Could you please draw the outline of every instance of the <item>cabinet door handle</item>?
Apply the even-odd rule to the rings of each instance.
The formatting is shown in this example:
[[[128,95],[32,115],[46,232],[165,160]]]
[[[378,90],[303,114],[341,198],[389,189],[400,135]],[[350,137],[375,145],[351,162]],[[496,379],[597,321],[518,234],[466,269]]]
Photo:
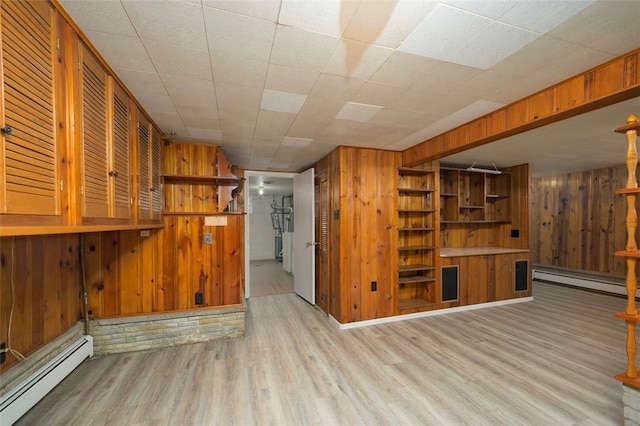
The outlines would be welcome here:
[[[149,189],[149,191],[154,192],[157,190],[155,189],[157,188],[153,187]]]
[[[7,125],[6,125],[0,129],[1,132],[8,136],[12,134],[13,130],[11,126]]]
[[[109,174],[109,176],[116,177],[120,176],[119,175],[118,172],[114,171],[110,171]]]

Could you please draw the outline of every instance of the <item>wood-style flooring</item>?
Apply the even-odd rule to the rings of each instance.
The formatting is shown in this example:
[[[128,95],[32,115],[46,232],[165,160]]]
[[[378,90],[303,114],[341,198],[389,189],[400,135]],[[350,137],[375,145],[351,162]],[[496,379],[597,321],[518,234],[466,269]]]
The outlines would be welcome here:
[[[612,316],[623,309],[625,299],[537,282],[533,285],[535,301],[341,331],[331,324],[326,315],[294,294],[250,298],[245,338],[89,359],[19,421],[20,425],[328,425],[611,425],[623,424],[622,385],[612,377],[625,369],[625,324]]]
[[[251,282],[250,297],[257,297],[281,294],[293,293],[294,289],[293,278],[291,274],[287,273],[283,266],[282,262],[278,262],[275,260],[254,260],[250,262],[250,278]]]

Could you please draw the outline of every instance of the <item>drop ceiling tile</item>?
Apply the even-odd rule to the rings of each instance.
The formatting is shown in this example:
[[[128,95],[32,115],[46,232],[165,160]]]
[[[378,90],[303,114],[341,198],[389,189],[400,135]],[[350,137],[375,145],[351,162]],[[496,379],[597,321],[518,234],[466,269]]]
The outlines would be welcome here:
[[[252,111],[247,111],[245,116],[234,113],[233,109],[229,110],[220,110],[219,115],[220,115],[220,127],[227,142],[226,135],[230,133],[254,134],[257,118],[251,119],[250,115]]]
[[[599,1],[593,4],[579,14],[559,25],[547,34],[551,37],[568,41],[577,45],[589,47],[595,50],[615,56],[619,56],[640,46],[640,31],[638,31],[638,23],[640,19],[640,8],[636,0],[611,2],[605,1]],[[588,31],[583,30],[588,27]]]
[[[296,147],[301,148],[305,148],[311,144],[313,140],[313,139],[306,138],[286,137],[285,137],[282,142],[282,146]]]
[[[101,1],[91,2],[68,0],[63,0],[59,2],[77,24],[82,28],[83,32],[91,31],[107,34],[136,37],[137,34],[124,8],[120,2],[112,1]]]
[[[308,68],[319,71],[323,69],[331,57],[340,39],[335,37],[313,33],[299,28],[278,25],[276,31],[273,44],[270,61],[270,63],[295,67]]]
[[[328,122],[321,132],[314,139],[326,137],[340,139],[352,135],[354,135],[365,125],[361,122],[335,119]]]
[[[201,128],[187,127],[187,131],[188,131],[191,137],[199,139],[206,139],[211,140],[211,139],[219,141],[222,140],[222,132],[218,129]]]
[[[369,81],[400,87],[408,87],[416,81],[427,77],[431,71],[439,65],[440,61],[416,55],[395,51],[378,69],[371,77]]]
[[[251,87],[234,85],[226,83],[216,83],[215,86],[218,103],[219,108],[238,106],[243,106],[255,110],[256,117],[263,93],[263,90],[257,88]]]
[[[267,135],[272,136],[278,135],[282,136],[286,135],[296,117],[295,114],[271,111],[262,109],[259,114],[256,127],[256,134],[263,136]]]
[[[276,24],[268,21],[209,8],[205,8],[204,12],[209,48],[212,55],[223,56],[236,56],[267,62],[271,53]]]
[[[364,80],[323,73],[321,74],[316,83],[309,96],[310,98],[329,99],[347,102],[361,89],[365,82]]]
[[[403,109],[385,108],[369,121],[370,126],[377,126],[387,128],[413,129],[415,131],[423,128],[430,123],[434,121],[430,115],[423,112],[419,112]]]
[[[289,131],[288,136],[308,138],[313,138],[323,129],[327,122],[334,119],[334,117],[344,105],[344,102],[326,100],[322,99],[315,99],[309,98],[297,116]]]
[[[402,89],[392,86],[377,83],[369,81],[362,86],[360,90],[352,97],[351,101],[359,103],[385,106],[402,94]]]
[[[346,120],[362,122],[367,122],[379,112],[384,108],[382,106],[374,105],[362,104],[351,102],[347,102],[344,106],[338,113],[334,118],[341,120]]]
[[[307,68],[294,67],[275,64],[269,64],[265,86],[265,89],[277,91],[283,91],[308,95],[320,75],[320,72]]]
[[[486,69],[505,58],[532,41],[540,35],[538,34],[501,23],[493,20],[442,4],[438,4],[434,9],[411,34],[403,43],[398,50],[423,56],[469,66],[482,69]]]
[[[232,149],[231,146],[235,145],[243,147],[251,147],[253,143],[253,133],[231,132],[223,132],[223,136],[225,141],[225,149]]]
[[[151,2],[132,0],[121,0],[123,5],[140,38],[144,40],[152,40],[165,43],[169,42],[174,46],[195,50],[206,50],[206,36],[201,6],[184,2],[170,1],[155,1]]]
[[[439,61],[437,66],[428,71],[422,78],[416,80],[410,87],[415,91],[426,91],[433,94],[445,95],[451,92],[456,88],[460,86],[461,82],[466,82],[481,74],[484,71],[474,68],[448,62]]]
[[[147,112],[152,116],[157,113],[172,114],[177,115],[177,111],[171,99],[168,95],[159,95],[143,93],[137,96],[137,99]]]
[[[283,0],[280,11],[279,19],[279,23],[287,26],[305,29],[306,31],[338,37],[340,37],[354,14],[361,0],[334,0],[312,1]]]
[[[117,68],[117,75],[132,93],[147,93],[159,95],[165,95],[168,93],[164,84],[159,75],[155,72],[138,71],[136,70],[124,68]]]
[[[538,0],[534,2],[518,2],[498,19],[500,22],[543,34],[554,28],[558,25],[576,15],[596,1],[594,0],[574,0],[570,1],[556,0]]]
[[[212,59],[213,73],[216,83],[220,82],[242,86],[256,87],[261,89],[264,87],[268,63],[245,58],[228,56],[214,56]]]
[[[276,22],[280,7],[280,0],[235,0],[231,1],[227,0],[202,0],[202,5],[205,7],[209,7],[252,17]]]
[[[292,113],[294,114],[299,112],[307,97],[306,95],[269,90],[264,90],[264,92],[260,108],[266,110],[287,113]]]
[[[211,78],[211,65],[207,54],[200,50],[193,50],[179,47],[171,46],[164,43],[151,40],[144,40],[145,47],[154,66],[160,74],[177,75],[198,79],[206,80]]]
[[[117,35],[87,31],[85,34],[107,62],[114,70],[125,69],[151,73],[155,73],[156,71],[143,45],[138,38],[121,35]]]
[[[486,17],[497,19],[499,18],[512,8],[518,3],[516,0],[485,0],[481,1],[473,0],[442,0],[442,3],[477,14]]]
[[[392,48],[398,47],[401,43],[432,9],[438,1],[362,1],[354,15],[351,19],[343,34],[345,38]]]
[[[203,109],[210,109],[214,108],[217,112],[217,100],[213,82],[210,80],[204,80],[178,76],[174,75],[163,75],[162,80],[168,92],[176,106],[186,106],[199,107]]]
[[[220,128],[221,126],[218,115],[217,110],[213,113],[207,114],[208,111],[197,111],[194,113],[188,113],[189,109],[184,107],[177,107],[178,111],[180,115],[185,126],[189,127],[213,129]]]
[[[394,50],[387,48],[368,44],[357,41],[342,39],[324,68],[325,73],[363,79],[369,79],[392,54]]]

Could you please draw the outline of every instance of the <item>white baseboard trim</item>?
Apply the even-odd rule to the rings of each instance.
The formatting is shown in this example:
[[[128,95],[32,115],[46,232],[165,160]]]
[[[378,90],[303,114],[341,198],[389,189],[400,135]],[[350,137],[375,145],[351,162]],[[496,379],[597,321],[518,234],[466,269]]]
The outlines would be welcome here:
[[[533,272],[533,279],[538,280],[554,282],[562,284],[610,293],[623,295],[627,296],[626,288],[620,284],[582,277],[573,276],[566,273],[543,270],[536,270],[534,267]]]
[[[337,321],[333,316],[329,315],[331,321],[338,329],[343,330],[364,327],[400,321],[447,314],[453,313],[493,307],[525,302],[529,302],[534,300],[533,296],[484,303],[462,306],[414,313],[361,321],[343,324]]]

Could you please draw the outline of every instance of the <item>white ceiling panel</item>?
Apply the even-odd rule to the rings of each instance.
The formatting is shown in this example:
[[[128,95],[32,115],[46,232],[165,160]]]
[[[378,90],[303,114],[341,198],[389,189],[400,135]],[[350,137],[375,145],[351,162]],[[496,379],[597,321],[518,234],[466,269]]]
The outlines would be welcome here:
[[[295,147],[304,148],[310,145],[313,140],[308,138],[285,137],[282,142],[282,146],[288,146]]]
[[[260,108],[264,110],[274,111],[284,113],[298,113],[302,107],[307,97],[308,96],[294,93],[283,92],[270,90],[264,90]]]
[[[363,79],[367,79],[373,75],[378,69],[389,57],[393,53],[392,49],[377,46],[350,40],[344,39],[337,45],[335,50],[324,69],[325,73]]]
[[[176,133],[176,139],[214,143],[227,149],[229,159],[243,169],[254,163],[273,170],[299,171],[340,144],[401,150],[457,125],[490,108],[515,101],[639,47],[640,2],[636,0],[288,0],[114,0],[86,1],[60,0],[73,19],[162,130]],[[594,165],[599,151],[611,130],[625,120],[604,115],[603,122],[592,117],[572,127],[552,128],[576,154],[570,159],[558,148],[553,135],[536,134],[536,143],[515,148],[502,147],[500,153],[515,158],[525,152],[534,173],[567,162]],[[366,122],[335,118],[346,104],[348,109],[356,104],[373,105],[375,114]],[[284,136],[314,141],[303,147],[281,146]],[[577,144],[599,135],[599,144]]]
[[[206,50],[206,37],[201,6],[185,2],[167,1],[120,0],[124,7],[139,36],[142,40],[153,40],[158,42],[169,43],[174,46],[195,50]]]
[[[258,19],[210,8],[204,8],[204,15],[208,45],[212,55],[223,56],[237,56],[265,62],[269,60],[276,24],[268,20]]]
[[[280,8],[280,0],[201,0],[203,6],[219,9],[239,14],[276,22],[277,20]],[[193,0],[199,2],[200,0]]]
[[[212,59],[213,75],[216,82],[225,83],[236,85],[260,88],[264,88],[268,65],[268,63],[241,57],[223,57],[214,56]]]
[[[348,120],[362,122],[367,122],[379,112],[384,108],[381,106],[364,104],[349,102],[344,105],[344,106],[338,113],[334,118],[341,120]]]
[[[137,37],[137,33],[128,16],[121,2],[117,1],[97,1],[91,2],[90,7],[82,1],[76,0],[61,0],[60,2],[67,12],[71,14],[76,22],[81,25],[85,34],[89,31],[98,32],[106,34],[117,35],[132,37]]]
[[[340,38],[313,33],[299,28],[278,25],[273,44],[270,60],[272,63],[295,67],[310,68],[318,71],[322,71],[332,55],[340,39]]]
[[[142,42],[138,38],[124,35],[118,35],[108,34],[91,31],[87,31],[86,34],[90,41],[97,49],[111,67],[117,70],[121,69],[132,70],[151,73],[157,73]],[[127,49],[122,50],[121,46],[127,46]]]
[[[333,0],[311,1],[289,0],[282,0],[281,11],[280,9],[279,23],[287,26],[304,29],[311,32],[328,35],[335,37],[340,37],[348,25],[359,5],[361,0]]]

